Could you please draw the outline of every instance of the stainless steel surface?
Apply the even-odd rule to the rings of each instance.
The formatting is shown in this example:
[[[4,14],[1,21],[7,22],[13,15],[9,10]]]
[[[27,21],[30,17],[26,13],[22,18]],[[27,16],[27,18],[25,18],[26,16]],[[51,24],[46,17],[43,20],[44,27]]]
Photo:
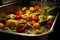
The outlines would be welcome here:
[[[6,4],[1,5],[0,8],[7,6],[20,2],[21,1],[18,1],[14,2]]]
[[[2,0],[2,4],[4,4],[16,1],[18,0]]]

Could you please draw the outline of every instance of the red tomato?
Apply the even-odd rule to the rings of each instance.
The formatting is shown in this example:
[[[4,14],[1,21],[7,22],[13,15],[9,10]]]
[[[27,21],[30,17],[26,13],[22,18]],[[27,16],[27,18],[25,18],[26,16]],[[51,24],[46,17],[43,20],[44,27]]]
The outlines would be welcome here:
[[[32,19],[36,21],[38,20],[38,16],[33,16]]]
[[[19,15],[19,12],[14,13],[17,15]]]
[[[20,15],[16,15],[15,18],[17,20],[21,19],[23,17]]]

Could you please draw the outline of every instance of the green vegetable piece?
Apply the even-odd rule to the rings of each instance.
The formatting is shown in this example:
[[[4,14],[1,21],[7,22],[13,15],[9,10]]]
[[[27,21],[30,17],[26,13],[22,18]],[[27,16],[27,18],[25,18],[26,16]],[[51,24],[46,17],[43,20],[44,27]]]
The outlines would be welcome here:
[[[57,7],[55,6],[46,11],[49,12],[53,11],[53,10]]]
[[[10,32],[12,32],[12,30],[10,29],[7,30]]]
[[[26,19],[27,16],[26,15],[21,19]]]
[[[47,20],[50,19],[54,19],[55,17],[56,16],[48,15]]]
[[[28,27],[32,29],[32,27],[29,23],[28,26]]]
[[[49,15],[56,15],[56,14],[58,10],[57,6],[55,6],[53,7],[48,10],[47,10],[46,14]]]
[[[26,24],[26,22],[21,22],[21,24]]]
[[[12,29],[10,30],[15,30],[15,26],[12,26],[8,28]]]
[[[39,15],[39,20],[44,19],[44,15]]]
[[[5,17],[8,19],[13,19],[15,15],[14,14],[10,14]]]
[[[5,27],[5,31],[9,32],[13,32],[12,31],[9,27]]]
[[[43,6],[42,9],[47,10],[51,9],[50,8],[49,6]]]
[[[34,15],[38,16],[39,14],[40,13],[35,13],[32,15]]]
[[[43,23],[47,20],[43,19],[38,22]]]
[[[12,30],[12,32],[16,32],[16,30]]]

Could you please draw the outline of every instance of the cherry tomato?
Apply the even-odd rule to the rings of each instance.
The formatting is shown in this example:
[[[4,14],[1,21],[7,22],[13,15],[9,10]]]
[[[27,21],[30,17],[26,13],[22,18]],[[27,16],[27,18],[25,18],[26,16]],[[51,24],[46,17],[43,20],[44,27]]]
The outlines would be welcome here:
[[[38,20],[38,16],[33,16],[32,19],[36,21]]]
[[[23,17],[20,15],[16,15],[15,18],[17,20],[21,19]]]
[[[14,13],[17,15],[19,15],[19,12]]]

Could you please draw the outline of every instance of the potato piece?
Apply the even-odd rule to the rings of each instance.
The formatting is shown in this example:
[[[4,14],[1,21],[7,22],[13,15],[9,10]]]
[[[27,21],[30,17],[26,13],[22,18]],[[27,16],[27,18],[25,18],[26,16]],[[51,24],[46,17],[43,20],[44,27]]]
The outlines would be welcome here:
[[[40,24],[38,23],[34,23],[33,28],[36,29],[40,29]]]
[[[24,7],[23,6],[22,11],[26,10],[26,7]]]
[[[3,26],[3,23],[0,23],[0,28],[3,28],[4,24]]]
[[[34,7],[30,7],[30,9],[28,10],[33,11],[34,9]]]
[[[6,22],[6,26],[13,26],[17,25],[18,21],[16,20],[11,19]]]
[[[26,10],[26,13],[29,14],[30,14],[30,10]]]
[[[48,15],[47,18],[47,20],[52,19],[55,17],[51,15]]]
[[[36,29],[35,32],[35,34],[42,34],[44,32],[41,30]]]

